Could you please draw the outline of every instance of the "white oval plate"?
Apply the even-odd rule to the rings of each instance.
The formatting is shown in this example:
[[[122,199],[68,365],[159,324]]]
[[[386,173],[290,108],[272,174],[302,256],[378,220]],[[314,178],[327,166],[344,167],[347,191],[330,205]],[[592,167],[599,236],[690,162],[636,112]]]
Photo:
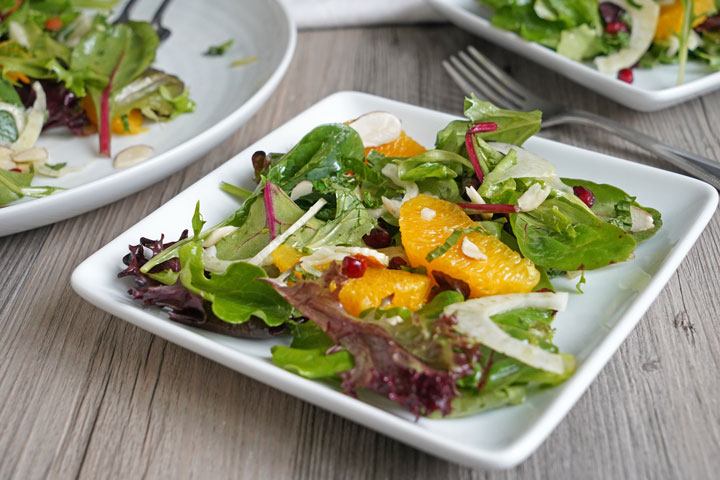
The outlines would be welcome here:
[[[633,260],[587,273],[583,296],[575,290],[576,280],[557,284],[558,289],[571,292],[568,309],[560,314],[553,325],[556,329],[555,341],[560,350],[575,355],[579,366],[573,376],[560,386],[529,395],[525,403],[458,419],[436,420],[416,418],[388,399],[362,392],[358,400],[322,384],[298,376],[273,365],[269,348],[288,339],[257,340],[233,338],[173,323],[160,308],[145,307],[126,294],[133,281],[116,277],[123,268],[122,258],[140,237],[176,239],[184,229],[191,229],[191,219],[197,200],[209,226],[220,222],[240,206],[236,200],[219,189],[221,181],[239,181],[244,188],[253,188],[252,151],[286,152],[313,127],[324,123],[348,121],[370,111],[389,111],[401,117],[404,131],[427,147],[432,146],[437,131],[457,117],[362,93],[342,92],[327,97],[207,175],[85,260],[71,275],[74,290],[91,303],[139,327],[276,388],[439,457],[477,468],[508,468],[526,459],[562,420],[638,322],[680,264],[712,216],[718,201],[717,190],[692,178],[540,138],[531,138],[524,146],[556,164],[559,175],[615,185],[636,196],[639,202],[662,212],[664,225],[655,237],[639,246]]]
[[[163,22],[173,33],[159,48],[154,66],[178,76],[189,86],[191,97],[197,104],[196,112],[182,115],[168,123],[150,124],[148,132],[131,136],[112,136],[112,150],[114,154],[131,145],[144,144],[154,147],[153,157],[143,163],[124,170],[112,169],[112,160],[98,156],[98,136],[75,137],[65,129],[54,129],[42,135],[37,145],[49,149],[52,163],[66,162],[78,166],[92,162],[85,170],[57,179],[35,178],[32,184],[60,186],[68,189],[40,199],[24,198],[0,210],[0,237],[52,223],[92,210],[138,191],[168,176],[191,163],[234,132],[261,107],[275,90],[290,64],[296,41],[296,29],[285,9],[278,0],[215,0],[210,4],[189,0],[174,0],[166,10]],[[141,20],[150,19],[160,1],[140,2],[132,11],[131,18]],[[232,38],[235,44],[222,56],[210,57],[202,55],[209,46],[223,43]],[[257,56],[256,62],[241,67],[230,67],[232,60]]]
[[[709,92],[720,87],[720,72],[715,72],[708,66],[697,61],[689,61],[683,85],[677,85],[678,67],[674,65],[658,65],[651,69],[633,69],[634,82],[630,84],[617,80],[614,75],[600,73],[592,65],[571,60],[546,47],[526,41],[517,34],[495,27],[490,23],[491,11],[474,0],[427,0],[438,11],[458,26],[559,73],[582,85],[632,109],[643,111],[655,111],[663,109]]]

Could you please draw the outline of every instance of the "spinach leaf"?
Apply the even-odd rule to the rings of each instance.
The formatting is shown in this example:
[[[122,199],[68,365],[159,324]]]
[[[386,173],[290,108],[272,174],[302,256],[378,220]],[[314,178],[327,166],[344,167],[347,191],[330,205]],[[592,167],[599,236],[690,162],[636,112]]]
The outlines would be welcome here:
[[[476,135],[487,141],[494,141],[507,143],[520,146],[529,138],[539,131],[543,113],[538,110],[527,112],[514,111],[501,109],[489,102],[479,100],[473,93],[470,98],[465,98],[464,112],[465,116],[474,122],[495,122],[498,126],[497,131],[480,133]]]
[[[229,323],[244,323],[252,316],[260,318],[269,326],[277,326],[287,321],[292,311],[290,305],[278,295],[270,284],[262,279],[267,275],[262,268],[243,262],[232,263],[224,274],[206,274],[202,258],[204,250],[198,240],[182,245],[179,252],[181,267],[179,278],[184,286],[193,292],[201,295],[203,299],[212,303],[212,311],[220,319]]]
[[[0,109],[0,145],[5,144],[5,145],[10,144],[16,141],[18,137],[18,133],[16,124],[13,115],[6,111]]]
[[[337,373],[349,370],[355,366],[352,355],[344,350],[327,355],[327,350],[335,344],[312,320],[301,324],[291,323],[290,328],[293,338],[290,347],[275,345],[271,350],[274,364],[294,372],[306,378],[316,378],[335,377]]]
[[[583,186],[590,190],[595,196],[595,202],[591,209],[599,218],[621,228],[631,236],[639,243],[651,238],[662,226],[661,214],[657,210],[639,205],[634,198],[619,188],[606,184],[599,184],[584,180],[562,178],[563,182],[572,187],[577,186]],[[640,232],[631,232],[632,221],[629,208],[631,205],[643,209],[653,216],[654,228]]]
[[[366,246],[361,238],[375,226],[375,222],[355,194],[348,189],[335,184],[330,183],[328,188],[334,192],[336,206],[335,217],[323,225],[319,226],[311,238],[306,238],[310,235],[301,231],[287,239],[286,243],[297,248],[315,249],[324,246]]]
[[[537,208],[528,212],[510,215],[510,222],[522,254],[537,265],[564,270],[593,270],[610,264],[627,260],[636,246],[636,241],[621,228],[603,221],[585,209],[561,197],[547,199]]]
[[[398,165],[398,174],[401,180],[416,182],[414,181],[424,180],[432,178],[437,179],[452,179],[464,174],[468,175],[474,173],[472,163],[464,157],[455,153],[441,150],[431,150],[406,159],[395,159],[392,161]]]
[[[5,78],[0,75],[0,101],[14,105],[19,107],[24,108],[24,106],[15,89],[11,83]]]
[[[287,192],[300,182],[306,180],[310,181],[340,178],[348,172],[352,172],[351,165],[363,162],[365,157],[363,143],[358,133],[353,129],[343,124],[329,124],[314,128],[311,132],[304,136],[296,146],[276,162],[272,164],[267,174],[267,180],[278,185]]]
[[[536,42],[551,48],[556,48],[560,40],[560,34],[566,28],[562,21],[550,21],[540,18],[535,11],[533,2],[526,3],[515,3],[499,8],[492,17],[491,22],[494,26],[520,34],[524,39],[532,42]]]

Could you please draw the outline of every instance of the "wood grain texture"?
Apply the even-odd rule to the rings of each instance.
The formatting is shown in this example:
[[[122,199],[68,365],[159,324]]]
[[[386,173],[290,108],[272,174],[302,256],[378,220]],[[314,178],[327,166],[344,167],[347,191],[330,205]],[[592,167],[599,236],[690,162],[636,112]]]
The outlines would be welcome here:
[[[436,458],[277,391],[154,336],[90,306],[70,290],[70,273],[83,259],[246,146],[327,95],[339,90],[359,90],[443,111],[459,113],[461,93],[440,67],[440,61],[471,42],[539,93],[612,118],[709,157],[720,158],[720,92],[652,115],[630,111],[538,66],[447,25],[301,32],[292,67],[274,96],[249,123],[195,164],[135,195],[76,218],[0,240],[0,478],[137,478],[141,477],[222,478],[538,479],[543,478],[715,478],[720,468],[720,265],[720,221],[717,215],[655,303],[576,406],[534,455],[514,470],[495,472],[471,470]],[[564,142],[654,165],[654,158],[606,134],[580,127],[558,127],[542,135]]]

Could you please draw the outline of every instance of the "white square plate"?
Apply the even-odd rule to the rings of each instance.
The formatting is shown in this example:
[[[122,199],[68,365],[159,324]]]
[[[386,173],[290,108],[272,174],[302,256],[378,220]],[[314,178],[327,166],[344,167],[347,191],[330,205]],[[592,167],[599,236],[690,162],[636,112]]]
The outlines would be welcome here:
[[[683,176],[539,138],[530,139],[525,146],[556,164],[560,175],[611,183],[637,196],[639,203],[661,210],[665,225],[655,237],[638,247],[635,260],[586,274],[585,295],[571,294],[568,310],[556,318],[556,342],[561,351],[577,355],[578,370],[565,384],[530,396],[524,404],[487,412],[459,420],[417,420],[392,402],[369,393],[357,400],[320,383],[304,379],[271,364],[270,346],[288,339],[258,340],[236,339],[173,323],[159,308],[144,307],[125,294],[132,281],[116,278],[129,244],[137,244],[140,237],[158,238],[163,232],[168,240],[177,238],[190,224],[196,201],[209,225],[218,223],[238,207],[237,201],[218,189],[222,180],[253,189],[251,159],[253,151],[286,152],[311,128],[323,123],[347,121],[369,111],[385,110],[401,117],[405,131],[426,146],[432,146],[436,132],[457,117],[353,91],[331,95],[248,148],[206,176],[84,261],[73,273],[72,286],[81,296],[99,307],[142,328],[269,385],[348,418],[432,454],[473,467],[505,468],[515,465],[531,454],[568,412],[655,299],[705,227],[717,206],[717,192],[705,183]],[[574,282],[558,285],[563,290],[574,291]]]
[[[53,129],[42,134],[36,146],[46,147],[51,157],[50,162],[81,166],[91,162],[84,170],[56,179],[34,176],[33,185],[49,185],[68,189],[40,199],[26,197],[0,209],[0,237],[56,222],[94,209],[143,189],[188,165],[233,133],[263,105],[279,84],[291,61],[296,41],[296,28],[279,0],[214,0],[212,9],[206,3],[190,0],[175,0],[165,11],[163,23],[172,30],[172,34],[158,49],[155,67],[178,76],[186,83],[197,106],[193,113],[181,115],[170,122],[150,124],[147,132],[129,136],[112,135],[112,154],[132,145],[145,144],[153,147],[153,157],[142,163],[123,170],[113,169],[111,160],[98,156],[98,136],[75,137],[65,128]],[[131,12],[131,19],[150,19],[160,3],[156,1],[138,2]],[[218,45],[230,39],[234,42],[225,55],[217,57],[204,56],[203,52],[211,45]],[[230,67],[232,60],[256,56],[257,62],[240,67]]]
[[[613,100],[633,109],[643,111],[656,111],[707,93],[720,87],[720,72],[714,72],[709,66],[698,61],[688,61],[684,84],[677,86],[678,69],[677,65],[658,65],[651,69],[634,69],[634,82],[630,84],[617,80],[614,75],[600,73],[592,65],[571,60],[544,46],[526,41],[517,34],[493,26],[490,22],[493,12],[474,0],[426,0],[431,4],[443,15],[458,26],[559,73]]]

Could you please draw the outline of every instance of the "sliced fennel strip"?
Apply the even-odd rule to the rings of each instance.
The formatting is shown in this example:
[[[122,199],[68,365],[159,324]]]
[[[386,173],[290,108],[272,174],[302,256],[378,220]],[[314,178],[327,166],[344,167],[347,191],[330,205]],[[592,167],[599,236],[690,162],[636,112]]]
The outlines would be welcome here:
[[[468,300],[464,302],[450,305],[443,310],[446,315],[456,315],[456,322],[455,329],[463,335],[494,350],[516,359],[532,367],[558,374],[562,374],[565,370],[563,357],[517,339],[503,331],[491,318],[494,315],[517,308],[541,308],[561,311],[565,309],[569,295],[565,292],[554,293],[536,292],[532,293],[499,295]]]

